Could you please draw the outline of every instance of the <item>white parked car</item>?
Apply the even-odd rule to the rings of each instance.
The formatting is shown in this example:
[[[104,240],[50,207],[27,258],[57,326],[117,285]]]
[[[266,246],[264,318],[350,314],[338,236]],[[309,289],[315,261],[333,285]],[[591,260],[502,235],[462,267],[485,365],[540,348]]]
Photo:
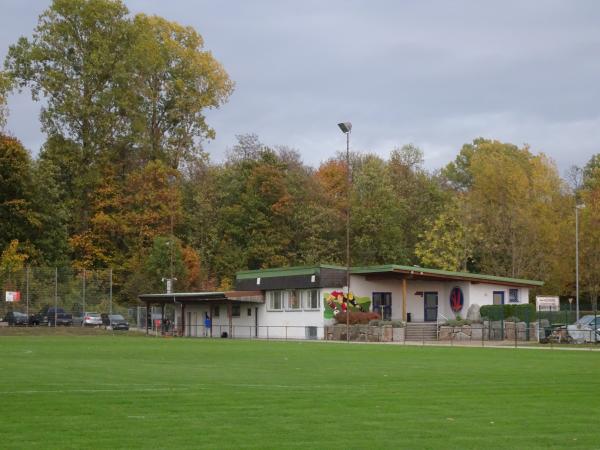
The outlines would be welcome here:
[[[600,342],[600,316],[587,315],[580,318],[575,324],[567,326],[568,335],[576,342],[580,343],[589,342]]]
[[[101,315],[100,313],[90,312],[85,312],[83,318],[82,322],[82,326],[101,326],[102,324],[102,320]]]

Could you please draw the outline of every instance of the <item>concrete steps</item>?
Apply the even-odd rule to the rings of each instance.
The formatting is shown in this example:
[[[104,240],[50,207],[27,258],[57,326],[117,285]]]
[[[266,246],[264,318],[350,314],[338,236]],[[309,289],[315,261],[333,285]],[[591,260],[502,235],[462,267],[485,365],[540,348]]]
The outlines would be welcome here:
[[[405,337],[405,341],[437,341],[438,337],[437,322],[425,322],[421,323],[417,322],[410,322],[406,324]]]

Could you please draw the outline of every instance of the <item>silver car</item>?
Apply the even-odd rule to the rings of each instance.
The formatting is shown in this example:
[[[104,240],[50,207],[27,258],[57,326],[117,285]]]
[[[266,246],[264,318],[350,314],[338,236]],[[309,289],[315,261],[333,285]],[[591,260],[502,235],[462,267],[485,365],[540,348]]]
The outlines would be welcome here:
[[[102,324],[102,320],[101,315],[100,313],[92,312],[85,312],[83,316],[82,325],[83,326],[101,326]]]
[[[587,315],[580,318],[575,324],[566,326],[569,335],[574,341],[579,343],[590,342],[600,342],[600,316]]]

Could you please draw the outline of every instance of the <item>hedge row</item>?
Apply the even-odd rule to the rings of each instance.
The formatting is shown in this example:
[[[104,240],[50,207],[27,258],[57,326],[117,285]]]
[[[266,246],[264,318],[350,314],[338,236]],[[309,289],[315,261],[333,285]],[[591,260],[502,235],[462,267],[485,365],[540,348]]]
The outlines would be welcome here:
[[[536,312],[535,305],[531,304],[506,304],[502,305],[485,305],[480,308],[480,314],[482,318],[495,321],[502,320],[506,320],[510,318],[516,318],[520,321],[531,322],[536,320]]]

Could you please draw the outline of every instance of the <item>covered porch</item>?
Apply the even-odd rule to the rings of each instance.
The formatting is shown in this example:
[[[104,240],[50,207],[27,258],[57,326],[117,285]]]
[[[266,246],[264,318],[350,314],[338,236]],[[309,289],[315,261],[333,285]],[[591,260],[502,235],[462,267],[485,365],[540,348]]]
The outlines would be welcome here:
[[[220,292],[163,293],[159,294],[143,294],[138,297],[146,306],[147,316],[145,332],[149,334],[151,319],[151,306],[159,306],[161,311],[160,321],[164,324],[165,316],[165,309],[167,305],[172,305],[175,312],[174,334],[181,336],[200,336],[199,330],[203,331],[205,336],[216,336],[212,329],[218,329],[219,336],[226,329],[229,337],[233,335],[234,320],[239,321],[241,316],[241,305],[256,306],[264,303],[264,294],[260,291],[224,291]],[[252,318],[252,324],[257,327],[258,314],[252,314],[249,307],[245,320]],[[207,315],[210,320],[210,329],[205,329],[204,320]],[[224,318],[220,313],[223,308],[227,314]]]

